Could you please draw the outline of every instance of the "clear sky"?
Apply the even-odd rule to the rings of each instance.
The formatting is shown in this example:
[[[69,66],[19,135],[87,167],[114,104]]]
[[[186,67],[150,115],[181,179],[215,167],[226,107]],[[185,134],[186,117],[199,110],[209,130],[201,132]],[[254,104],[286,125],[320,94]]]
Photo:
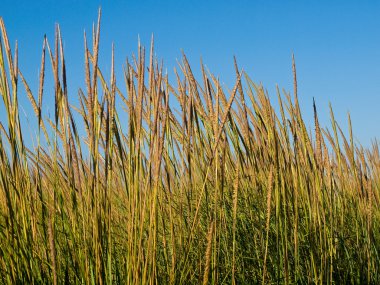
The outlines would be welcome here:
[[[329,122],[328,102],[332,103],[338,122],[347,130],[347,110],[351,113],[355,137],[366,146],[370,145],[371,139],[380,135],[380,29],[380,1],[253,1],[117,1],[81,1],[77,0],[57,1],[30,1],[1,0],[0,14],[3,18],[12,44],[18,39],[20,67],[32,88],[36,93],[43,35],[47,34],[49,41],[53,41],[55,23],[60,23],[64,44],[70,90],[70,96],[75,97],[77,88],[84,87],[83,77],[84,67],[83,30],[91,34],[92,24],[96,22],[98,6],[102,7],[100,66],[105,73],[110,71],[111,43],[115,43],[116,61],[119,81],[122,85],[121,69],[126,57],[137,51],[137,40],[139,36],[143,45],[148,46],[153,32],[155,39],[156,55],[163,60],[170,77],[182,50],[186,53],[194,70],[199,74],[199,62],[200,56],[211,71],[220,77],[222,82],[231,88],[234,82],[233,55],[237,57],[239,64],[255,82],[262,82],[272,98],[276,101],[275,85],[292,92],[291,54],[295,54],[297,66],[299,93],[303,115],[312,127],[312,97],[316,99],[321,124],[326,126]],[[45,99],[46,106],[52,110],[53,102]],[[29,111],[26,100],[20,103]],[[51,91],[47,90],[46,96],[52,98]]]

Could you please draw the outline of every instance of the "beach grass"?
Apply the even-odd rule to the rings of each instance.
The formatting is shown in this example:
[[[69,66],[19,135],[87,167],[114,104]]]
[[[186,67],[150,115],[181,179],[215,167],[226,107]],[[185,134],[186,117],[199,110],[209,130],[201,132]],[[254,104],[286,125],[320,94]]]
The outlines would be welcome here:
[[[155,59],[153,41],[147,56],[144,47],[138,46],[138,54],[125,63],[110,62],[111,74],[106,76],[99,68],[100,15],[90,43],[85,36],[84,51],[85,87],[78,90],[78,107],[69,103],[66,68],[61,34],[58,26],[53,41],[44,40],[37,93],[33,94],[18,65],[17,46],[12,52],[3,20],[0,18],[0,92],[5,118],[0,127],[0,284],[380,284],[380,211],[379,207],[380,173],[379,147],[376,141],[367,149],[354,142],[350,118],[348,134],[344,134],[331,112],[331,127],[319,126],[316,104],[314,104],[314,126],[306,126],[298,103],[296,67],[293,59],[294,90],[290,93],[279,93],[270,98],[262,85],[255,84],[235,61],[236,75],[234,86],[229,90],[201,64],[201,79],[196,79],[185,55],[173,74],[164,74],[162,65]],[[27,142],[29,133],[21,122],[19,98],[20,93],[26,93],[34,112],[34,146]],[[54,113],[51,119],[44,108],[45,95],[54,96]],[[54,90],[45,90],[45,75],[53,71]],[[116,82],[115,64],[124,65],[124,81]]]

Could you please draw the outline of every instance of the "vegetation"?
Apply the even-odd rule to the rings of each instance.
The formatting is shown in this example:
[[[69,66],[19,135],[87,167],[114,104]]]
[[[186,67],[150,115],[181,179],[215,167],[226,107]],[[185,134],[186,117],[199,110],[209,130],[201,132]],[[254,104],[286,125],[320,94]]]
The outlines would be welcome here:
[[[203,79],[197,82],[185,55],[171,81],[153,55],[153,40],[150,50],[149,62],[145,63],[145,49],[139,45],[137,57],[125,65],[125,95],[116,84],[113,58],[110,79],[107,83],[98,65],[100,20],[94,32],[92,47],[85,41],[85,89],[78,90],[79,106],[69,105],[64,52],[58,26],[53,48],[44,40],[43,45],[38,94],[32,93],[18,66],[17,46],[12,54],[3,22],[0,18],[0,93],[7,122],[0,126],[0,283],[5,284],[212,284],[304,284],[308,283],[327,284],[363,283],[380,284],[380,216],[379,201],[380,179],[380,160],[378,143],[368,150],[354,142],[350,122],[349,135],[345,136],[336,122],[331,109],[331,130],[320,127],[314,103],[315,130],[308,132],[298,104],[296,73],[294,62],[294,95],[278,93],[279,112],[275,112],[269,97],[262,86],[254,84],[236,64],[236,83],[232,90],[224,89],[218,80],[201,65]],[[36,124],[36,145],[28,147],[20,119],[18,97],[22,87],[25,91],[35,112]],[[50,63],[53,71],[55,107],[53,120],[45,115],[43,100],[52,90],[44,90],[46,67]]]

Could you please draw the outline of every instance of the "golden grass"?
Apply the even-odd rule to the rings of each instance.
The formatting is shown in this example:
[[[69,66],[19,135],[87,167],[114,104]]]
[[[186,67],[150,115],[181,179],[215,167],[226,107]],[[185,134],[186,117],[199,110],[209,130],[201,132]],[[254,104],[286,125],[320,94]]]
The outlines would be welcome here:
[[[145,65],[145,49],[139,45],[138,55],[126,63],[123,74],[127,93],[123,94],[116,79],[114,56],[112,52],[110,83],[99,67],[100,14],[92,36],[92,46],[84,39],[85,89],[78,90],[79,106],[70,106],[67,88],[65,60],[61,34],[57,25],[53,49],[44,38],[37,96],[33,94],[18,66],[17,45],[12,55],[4,23],[0,20],[0,91],[7,121],[0,123],[0,283],[5,284],[196,284],[309,283],[328,284],[361,283],[376,284],[380,282],[379,223],[380,156],[377,141],[370,150],[354,143],[350,117],[348,139],[344,135],[331,112],[332,131],[320,126],[314,102],[314,133],[308,132],[298,102],[295,62],[293,57],[294,96],[277,94],[280,112],[276,113],[263,87],[252,82],[246,73],[240,70],[235,59],[236,82],[231,92],[224,89],[218,80],[201,65],[202,81],[196,80],[185,55],[172,81],[154,57],[153,39],[149,54],[149,64]],[[31,148],[25,143],[24,130],[20,121],[18,96],[23,86],[36,116],[36,145]],[[47,118],[43,106],[46,65],[49,60],[53,71],[55,107],[53,120]],[[85,137],[80,136],[80,130],[85,131]]]

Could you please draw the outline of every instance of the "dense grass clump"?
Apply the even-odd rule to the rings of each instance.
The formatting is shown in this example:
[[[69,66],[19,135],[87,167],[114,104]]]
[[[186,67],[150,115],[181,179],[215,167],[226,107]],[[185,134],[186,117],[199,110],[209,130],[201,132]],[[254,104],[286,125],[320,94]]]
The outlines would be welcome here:
[[[64,55],[60,33],[58,27],[53,48],[44,39],[38,93],[32,93],[17,64],[17,48],[12,54],[4,25],[0,18],[0,93],[7,118],[0,126],[0,284],[7,284],[252,284],[305,284],[309,283],[328,284],[365,283],[380,284],[380,212],[379,208],[380,172],[379,146],[375,143],[372,149],[364,149],[353,141],[352,130],[346,137],[337,124],[331,111],[331,130],[320,127],[314,104],[315,131],[309,132],[302,118],[297,96],[297,82],[295,78],[293,96],[278,93],[279,113],[275,111],[263,87],[255,84],[236,65],[236,83],[232,90],[225,90],[216,78],[201,66],[203,79],[196,81],[185,56],[171,79],[153,57],[153,43],[147,64],[144,48],[139,47],[138,54],[124,69],[125,82],[116,84],[113,58],[109,83],[98,67],[99,23],[94,31],[92,47],[85,41],[85,89],[78,89],[79,106],[69,105]],[[31,148],[25,142],[25,131],[20,122],[18,96],[22,87],[25,91],[35,112],[36,122],[36,144]],[[50,120],[43,107],[43,100],[46,93],[55,97],[54,117]],[[47,63],[52,66],[55,90],[43,90]],[[127,91],[124,95],[119,88],[123,83]]]

